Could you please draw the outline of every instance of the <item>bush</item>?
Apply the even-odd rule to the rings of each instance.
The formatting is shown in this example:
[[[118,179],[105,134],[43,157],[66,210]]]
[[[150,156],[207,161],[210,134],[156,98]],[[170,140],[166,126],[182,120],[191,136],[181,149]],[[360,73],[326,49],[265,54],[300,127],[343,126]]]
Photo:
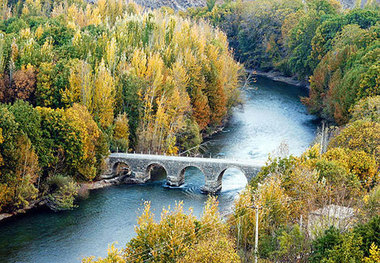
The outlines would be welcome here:
[[[378,180],[377,175],[378,165],[376,161],[372,155],[365,152],[361,150],[353,150],[338,148],[332,148],[325,153],[322,158],[322,161],[318,162],[317,167],[320,167],[321,175],[325,175],[327,179],[330,179],[333,183],[337,184],[345,181],[347,186],[353,186],[357,183],[355,181],[359,180],[362,184],[362,186],[368,189]],[[330,167],[322,164],[331,164]],[[354,177],[353,179],[352,174]]]
[[[372,217],[380,214],[380,184],[377,184],[368,194],[364,196],[363,201],[364,204],[363,209],[364,214],[367,218],[371,218]]]
[[[48,195],[47,199],[48,203],[47,203],[50,208],[55,211],[65,210],[69,210],[75,208],[74,202],[79,190],[79,186],[75,183],[71,177],[60,175],[54,175],[48,179],[48,183],[50,187],[51,194]]]
[[[278,238],[279,245],[279,249],[276,254],[277,254],[278,258],[281,262],[304,262],[307,257],[310,248],[306,233],[300,228],[298,224],[295,224],[291,229],[287,231],[283,231]]]
[[[356,105],[350,110],[351,116],[351,120],[349,121],[353,122],[359,120],[364,120],[374,122],[380,122],[380,96],[373,96],[375,97],[371,97],[365,98],[356,103]]]
[[[161,219],[157,224],[154,220],[154,216],[150,209],[150,203],[146,203],[143,213],[138,219],[138,225],[135,229],[137,234],[127,245],[122,251],[118,250],[111,246],[105,259],[101,259],[94,261],[94,257],[84,259],[83,262],[114,262],[120,263],[129,262],[206,262],[214,263],[225,262],[240,262],[239,258],[234,249],[234,243],[228,238],[228,228],[222,221],[218,212],[217,203],[216,198],[211,197],[207,202],[202,216],[199,221],[191,214],[184,213],[182,203],[178,203],[173,210],[162,209]]]
[[[380,123],[369,121],[359,120],[354,122],[347,125],[337,136],[333,138],[329,144],[329,149],[336,147],[347,148],[352,150],[363,151],[371,155],[374,155],[377,163],[380,163],[380,143],[379,145],[380,137]]]
[[[129,134],[130,136],[129,127],[129,121],[127,117],[126,113],[122,114],[119,114],[115,120],[114,123],[114,131],[113,138],[111,144],[111,151],[115,151],[126,152],[128,151],[129,143]]]
[[[355,227],[353,231],[356,235],[361,237],[362,241],[361,245],[360,246],[361,251],[363,252],[365,256],[369,256],[369,251],[371,244],[380,244],[380,217],[378,214],[375,216],[366,223],[364,224],[359,224]]]
[[[362,243],[361,237],[356,236],[352,233],[347,233],[342,236],[342,241],[331,249],[327,251],[327,252],[322,258],[321,262],[326,263],[334,263],[361,262],[363,255],[363,251],[360,250],[360,246]]]
[[[312,242],[312,252],[310,258],[310,262],[314,262],[317,263],[321,262],[324,257],[328,252],[330,250],[335,246],[342,242],[342,236],[339,230],[332,226],[329,229],[325,230],[325,233]]]
[[[380,262],[380,249],[373,243],[371,246],[369,253],[370,254],[369,257],[364,258],[363,261],[363,262],[368,263],[376,263]]]

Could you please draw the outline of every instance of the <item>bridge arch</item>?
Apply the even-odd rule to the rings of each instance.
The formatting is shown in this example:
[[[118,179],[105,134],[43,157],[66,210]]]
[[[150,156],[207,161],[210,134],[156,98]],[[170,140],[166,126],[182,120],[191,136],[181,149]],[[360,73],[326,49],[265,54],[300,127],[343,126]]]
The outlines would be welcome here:
[[[128,162],[121,160],[115,161],[117,162],[112,163],[112,174],[119,177],[120,176],[125,176],[129,175],[132,171],[132,167],[130,166]]]
[[[205,179],[206,175],[206,174],[202,168],[196,165],[185,165],[187,166],[183,166],[180,170],[178,175],[181,181],[184,182],[185,180],[185,172],[190,169],[193,169],[197,170],[202,173],[202,175]]]
[[[148,178],[148,180],[151,180],[152,178],[152,171],[158,168],[158,169],[162,169],[165,173],[166,174],[165,177],[169,176],[168,175],[168,169],[162,163],[158,162],[150,162],[146,167],[146,174]]]
[[[217,181],[221,183],[225,174],[227,170],[233,169],[241,172],[247,180],[248,183],[248,176],[245,171],[241,168],[237,166],[233,165],[230,165],[226,167],[221,171],[219,171],[217,179]]]

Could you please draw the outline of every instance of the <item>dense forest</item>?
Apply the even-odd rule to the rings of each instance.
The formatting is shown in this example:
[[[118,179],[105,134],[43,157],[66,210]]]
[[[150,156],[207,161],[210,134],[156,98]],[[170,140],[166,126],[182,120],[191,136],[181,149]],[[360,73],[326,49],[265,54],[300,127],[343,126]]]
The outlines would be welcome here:
[[[246,67],[265,71],[276,70],[283,74],[310,81],[310,95],[302,100],[312,112],[337,125],[326,149],[318,143],[314,144],[300,156],[288,155],[284,146],[270,157],[258,176],[252,180],[236,202],[232,214],[224,221],[217,211],[217,200],[211,197],[205,207],[203,216],[197,220],[190,212],[184,212],[181,202],[174,209],[163,210],[160,221],[156,223],[148,202],[138,221],[135,237],[121,250],[111,246],[105,259],[86,258],[83,262],[252,262],[255,258],[256,214],[259,221],[258,262],[363,262],[372,263],[380,261],[380,188],[379,184],[380,144],[380,64],[380,9],[375,1],[369,1],[365,7],[344,11],[336,0],[291,1],[287,0],[259,0],[254,1],[227,1],[219,5],[207,0],[208,7],[191,9],[179,15],[201,21],[206,20],[212,25],[220,28],[226,33],[236,59],[244,63]]]
[[[211,132],[223,122],[232,106],[239,103],[238,83],[242,68],[234,59],[228,47],[226,35],[203,22],[197,23],[174,14],[171,10],[145,12],[136,4],[126,4],[122,1],[99,1],[95,4],[89,4],[85,1],[50,1],[29,0],[14,2],[1,1],[0,44],[0,154],[0,211],[10,211],[27,206],[30,201],[42,196],[48,196],[50,205],[55,208],[70,206],[78,189],[77,182],[94,180],[102,171],[109,151],[131,151],[173,154],[199,145],[203,135]]]
[[[190,16],[196,19],[207,19],[213,25],[219,27],[227,34],[231,48],[235,51],[236,60],[244,62],[245,67],[264,71],[273,70],[280,71],[283,75],[293,76],[310,81],[310,96],[303,99],[311,112],[340,125],[348,123],[350,116],[349,111],[360,99],[372,96],[380,95],[379,84],[380,69],[379,64],[379,7],[377,1],[368,1],[364,9],[343,10],[338,1],[286,1],[280,0],[268,1],[260,0],[247,2],[235,1],[226,1],[225,5],[215,5],[212,9],[208,8],[189,9]]]

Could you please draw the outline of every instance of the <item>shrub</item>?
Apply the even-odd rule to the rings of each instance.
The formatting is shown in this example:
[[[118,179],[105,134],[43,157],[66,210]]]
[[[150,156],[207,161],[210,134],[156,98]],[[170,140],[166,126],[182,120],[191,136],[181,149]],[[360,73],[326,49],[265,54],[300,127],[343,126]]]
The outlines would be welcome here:
[[[79,190],[79,186],[75,183],[71,177],[64,176],[59,174],[52,176],[48,179],[48,183],[50,187],[51,194],[48,195],[47,199],[48,203],[47,203],[50,208],[55,211],[65,210],[69,210],[75,208],[74,202]]]
[[[352,150],[363,151],[367,153],[375,156],[377,163],[380,163],[380,143],[379,145],[380,137],[380,123],[369,121],[359,120],[349,124],[334,138],[333,138],[329,144],[329,149],[336,147],[347,148]]]
[[[374,122],[380,122],[380,96],[373,96],[375,97],[371,97],[365,98],[356,103],[356,105],[350,110],[351,116],[351,120],[349,121],[353,122],[359,120],[364,120]]]
[[[363,224],[359,224],[354,228],[353,233],[358,236],[362,239],[362,243],[360,244],[360,248],[362,252],[363,252],[365,256],[369,256],[369,250],[372,243],[376,244],[380,244],[380,217],[378,214],[372,218],[366,223]]]
[[[329,250],[333,249],[333,247],[342,242],[342,236],[339,230],[332,226],[329,229],[325,230],[325,233],[312,242],[312,252],[310,258],[310,262],[314,262],[317,263],[321,262],[324,256],[325,255],[326,255]]]

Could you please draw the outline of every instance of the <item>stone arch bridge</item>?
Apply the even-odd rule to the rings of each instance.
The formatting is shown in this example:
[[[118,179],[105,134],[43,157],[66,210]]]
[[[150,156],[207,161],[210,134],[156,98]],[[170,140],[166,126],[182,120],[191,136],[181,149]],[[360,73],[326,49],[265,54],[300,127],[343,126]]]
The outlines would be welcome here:
[[[252,160],[239,160],[223,159],[191,157],[169,156],[163,155],[139,154],[117,153],[111,153],[107,161],[108,163],[108,170],[107,175],[121,177],[123,181],[130,183],[144,183],[151,178],[150,172],[155,167],[162,167],[166,172],[168,185],[177,187],[185,183],[185,172],[187,168],[192,167],[198,168],[205,175],[205,183],[201,191],[208,193],[214,193],[218,191],[222,188],[222,178],[226,170],[230,168],[235,168],[244,173],[248,181],[252,178],[257,175],[264,163],[259,163]]]

